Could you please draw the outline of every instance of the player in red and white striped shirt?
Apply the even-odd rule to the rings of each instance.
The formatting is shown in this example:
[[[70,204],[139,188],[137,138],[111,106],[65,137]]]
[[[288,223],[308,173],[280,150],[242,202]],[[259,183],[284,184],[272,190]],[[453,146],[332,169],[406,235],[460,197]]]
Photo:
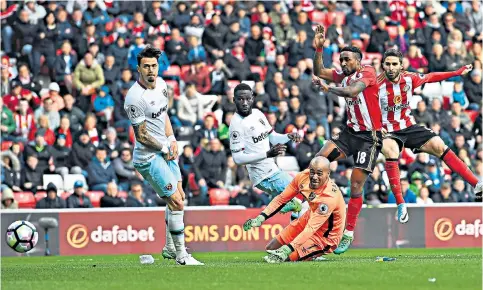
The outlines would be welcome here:
[[[379,88],[379,97],[382,114],[383,132],[385,133],[382,151],[386,159],[385,167],[398,207],[398,220],[402,223],[408,222],[408,214],[401,191],[399,165],[398,157],[403,147],[409,148],[416,152],[426,152],[439,158],[445,162],[453,172],[457,173],[475,188],[475,193],[481,193],[483,185],[478,179],[444,142],[441,138],[430,129],[424,126],[416,124],[409,105],[414,89],[426,83],[437,82],[453,77],[467,74],[472,69],[472,65],[463,66],[459,70],[450,72],[435,72],[427,74],[410,73],[402,70],[403,54],[394,48],[385,52],[383,59],[383,66],[384,72],[378,76],[377,81]]]
[[[326,143],[317,156],[324,156],[331,162],[337,160],[354,156],[355,165],[351,177],[351,198],[348,205],[346,228],[342,239],[334,253],[341,254],[349,248],[353,240],[353,232],[363,203],[362,194],[365,181],[374,168],[382,146],[381,121],[381,112],[378,99],[378,90],[375,69],[371,67],[361,65],[362,53],[358,48],[350,46],[341,49],[340,60],[342,72],[338,72],[333,69],[323,68],[322,54],[325,38],[323,25],[319,25],[316,29],[315,42],[317,49],[314,58],[314,83],[320,85],[323,90],[345,98],[348,118],[347,125],[339,135],[333,136],[330,141]],[[321,82],[319,78],[331,82],[340,83],[343,87],[329,87]]]

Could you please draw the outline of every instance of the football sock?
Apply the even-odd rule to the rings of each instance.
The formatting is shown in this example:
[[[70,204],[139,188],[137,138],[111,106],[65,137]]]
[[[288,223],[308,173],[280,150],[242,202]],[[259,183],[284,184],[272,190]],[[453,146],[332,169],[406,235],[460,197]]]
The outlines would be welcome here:
[[[165,215],[166,231],[166,243],[165,247],[169,250],[175,250],[175,248],[173,240],[171,236],[171,234],[168,227],[168,223],[170,212],[168,205],[166,205]]]
[[[478,178],[474,175],[468,167],[451,149],[447,148],[440,158],[446,163],[451,170],[461,176],[463,179],[474,187],[476,186],[478,182]]]
[[[296,250],[292,252],[289,256],[289,260],[292,261],[298,261],[300,258],[298,253]]]
[[[387,173],[390,185],[393,193],[396,199],[396,202],[398,205],[405,202],[402,195],[402,191],[400,182],[400,178],[399,163],[398,159],[386,159],[385,165],[385,169]]]
[[[347,219],[346,226],[346,230],[350,231],[354,231],[357,222],[358,216],[361,210],[363,204],[363,200],[362,195],[357,196],[359,197],[351,197],[348,204]]]
[[[176,254],[177,260],[187,255],[185,246],[184,233],[184,211],[171,211],[168,218],[168,227],[176,249]]]

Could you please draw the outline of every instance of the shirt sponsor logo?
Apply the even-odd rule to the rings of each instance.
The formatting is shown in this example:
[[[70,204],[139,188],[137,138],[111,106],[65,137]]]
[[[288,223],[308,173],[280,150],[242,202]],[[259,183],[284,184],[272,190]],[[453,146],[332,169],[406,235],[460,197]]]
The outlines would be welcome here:
[[[350,106],[361,105],[362,103],[363,102],[359,99],[352,99],[346,98],[346,102],[348,106]]]
[[[409,108],[411,106],[407,103],[405,104],[397,104],[399,105],[385,107],[384,110],[388,112],[392,112],[401,110],[405,108]]]
[[[262,141],[267,138],[267,137],[269,134],[269,132],[265,132],[256,137],[252,137],[252,139],[253,143],[257,143]]]
[[[156,113],[152,113],[152,118],[155,119],[157,118],[166,111],[167,111],[167,105],[164,107],[160,108],[160,110]]]

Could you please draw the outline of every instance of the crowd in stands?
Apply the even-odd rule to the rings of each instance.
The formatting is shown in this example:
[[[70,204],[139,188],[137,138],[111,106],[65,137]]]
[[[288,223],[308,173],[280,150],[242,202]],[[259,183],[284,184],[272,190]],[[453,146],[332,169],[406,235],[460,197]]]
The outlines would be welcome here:
[[[280,167],[293,172],[305,169],[315,154],[331,136],[338,133],[345,122],[345,101],[337,96],[323,93],[311,83],[314,51],[313,38],[315,24],[323,24],[327,29],[323,56],[325,66],[337,68],[339,50],[347,45],[358,45],[364,52],[363,64],[373,66],[381,73],[381,55],[387,48],[398,47],[405,55],[403,65],[406,70],[421,73],[455,70],[471,62],[475,68],[469,75],[434,84],[428,84],[417,90],[411,105],[417,122],[428,126],[439,135],[478,176],[483,176],[482,130],[482,15],[479,1],[294,1],[290,0],[261,2],[217,0],[213,1],[120,1],[116,0],[20,1],[0,1],[2,35],[1,44],[1,117],[2,209],[22,206],[22,198],[35,199],[24,206],[37,208],[147,206],[164,205],[162,201],[135,170],[132,164],[133,133],[123,106],[125,95],[137,77],[137,54],[149,43],[165,51],[159,59],[159,74],[167,81],[169,88],[169,113],[180,148],[180,163],[188,205],[235,204],[256,207],[265,206],[271,197],[254,189],[244,168],[236,165],[230,155],[228,126],[235,111],[233,89],[241,80],[252,86],[256,96],[255,107],[263,111],[276,131],[282,133],[297,132],[305,138],[301,145],[289,144],[286,157],[276,159]],[[400,161],[404,197],[409,203],[466,202],[475,200],[472,188],[454,175],[440,159],[403,150]],[[363,190],[366,204],[395,203],[381,160]],[[333,177],[348,198],[352,159],[332,163]]]

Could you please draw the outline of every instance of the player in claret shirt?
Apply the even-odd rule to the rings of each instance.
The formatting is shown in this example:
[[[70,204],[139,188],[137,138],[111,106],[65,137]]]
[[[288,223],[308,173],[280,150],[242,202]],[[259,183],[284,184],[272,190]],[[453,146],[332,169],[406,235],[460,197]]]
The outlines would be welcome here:
[[[348,118],[347,125],[339,135],[332,136],[317,155],[326,157],[331,162],[353,156],[355,164],[351,177],[351,197],[348,205],[346,230],[339,246],[333,253],[340,254],[348,250],[353,240],[353,232],[363,204],[362,194],[364,185],[368,176],[373,170],[382,146],[381,119],[381,111],[379,106],[378,91],[376,80],[376,73],[373,67],[361,65],[362,53],[357,47],[348,46],[341,50],[340,61],[342,72],[323,67],[322,53],[325,40],[324,27],[320,25],[316,28],[315,43],[317,48],[314,58],[314,83],[319,84],[324,91],[333,93],[338,96],[345,98]],[[342,87],[330,87],[320,81],[320,78],[330,82],[342,84]]]
[[[481,196],[483,184],[478,179],[444,142],[440,137],[429,128],[417,124],[411,113],[410,103],[414,89],[426,83],[439,82],[449,78],[466,74],[472,70],[472,65],[465,65],[456,71],[448,72],[435,72],[427,74],[421,74],[402,71],[403,54],[395,49],[389,49],[383,55],[383,73],[378,76],[379,95],[382,117],[384,138],[382,151],[386,159],[385,168],[388,175],[392,191],[395,196],[398,207],[397,218],[402,223],[406,223],[409,218],[402,194],[400,182],[399,161],[399,155],[403,147],[411,149],[415,152],[426,152],[443,160],[450,168],[454,172],[460,175],[467,182],[473,186],[477,195]]]
[[[346,207],[342,194],[336,184],[330,178],[329,159],[320,156],[314,158],[311,162],[309,168],[298,174],[285,190],[278,196],[264,209],[260,215],[253,219],[249,219],[244,225],[244,230],[248,231],[253,227],[259,227],[266,220],[274,215],[297,194],[302,194],[309,204],[309,209],[298,219],[294,221],[269,243],[266,248],[269,255],[264,258],[267,263],[278,263],[286,261],[302,261],[311,260],[322,255],[331,253],[337,246],[342,236],[345,223]]]

